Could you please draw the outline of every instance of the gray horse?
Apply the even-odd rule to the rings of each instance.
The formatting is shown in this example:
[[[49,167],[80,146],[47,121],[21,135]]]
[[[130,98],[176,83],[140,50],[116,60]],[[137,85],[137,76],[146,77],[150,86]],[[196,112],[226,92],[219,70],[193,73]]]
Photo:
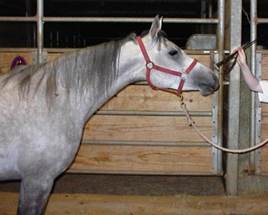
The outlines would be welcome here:
[[[204,95],[208,95],[214,92],[219,86],[218,80],[211,70],[185,54],[181,49],[171,42],[161,33],[162,19],[156,16],[148,33],[141,37],[137,37],[133,34],[121,40],[108,42],[64,55],[56,60],[39,65],[19,67],[0,77],[0,180],[21,180],[19,203],[17,214],[22,215],[39,215],[43,213],[55,178],[65,171],[74,159],[79,147],[84,126],[88,119],[110,98],[127,85],[136,81],[147,80],[152,87],[164,89],[171,88],[177,91],[198,90]]]

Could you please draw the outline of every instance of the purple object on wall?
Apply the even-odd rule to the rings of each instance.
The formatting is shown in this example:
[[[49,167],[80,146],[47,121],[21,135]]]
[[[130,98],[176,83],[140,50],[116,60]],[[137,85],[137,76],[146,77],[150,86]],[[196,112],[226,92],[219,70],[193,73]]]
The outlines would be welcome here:
[[[21,65],[27,65],[27,63],[25,59],[21,56],[16,56],[13,60],[11,64],[10,69],[14,69],[16,66]]]

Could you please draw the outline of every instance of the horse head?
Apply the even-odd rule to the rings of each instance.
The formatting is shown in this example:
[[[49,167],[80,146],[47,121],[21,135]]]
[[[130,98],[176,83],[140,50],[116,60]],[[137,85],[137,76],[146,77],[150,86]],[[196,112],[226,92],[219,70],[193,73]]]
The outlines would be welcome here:
[[[162,18],[156,16],[152,23],[150,30],[145,36],[136,39],[140,47],[140,49],[146,62],[146,78],[148,82],[153,88],[166,89],[171,89],[176,90],[178,95],[182,91],[199,91],[204,96],[211,94],[218,89],[219,85],[218,79],[211,69],[203,65],[188,55],[180,48],[175,44],[167,39],[161,30],[162,24]]]

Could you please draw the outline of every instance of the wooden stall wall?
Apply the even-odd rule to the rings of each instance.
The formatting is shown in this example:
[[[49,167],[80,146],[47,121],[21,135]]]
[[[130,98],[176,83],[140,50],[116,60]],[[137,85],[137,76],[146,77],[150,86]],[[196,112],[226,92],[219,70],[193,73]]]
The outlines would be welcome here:
[[[90,119],[85,128],[81,146],[75,161],[68,171],[70,172],[89,173],[111,173],[134,174],[147,174],[208,175],[215,174],[213,155],[211,148],[196,134],[192,128],[188,126],[185,116],[182,113],[176,96],[165,92],[152,90],[146,83],[137,83],[128,86],[116,95],[109,101]],[[208,137],[212,137],[211,108],[211,96],[207,97],[202,97],[198,92],[184,93],[185,101],[190,111],[201,113],[200,116],[195,116],[194,118],[203,133]],[[4,51],[0,52],[0,68],[2,72],[7,72],[14,57],[18,55],[22,56],[30,63],[32,63],[34,54],[32,51],[13,51],[8,52]],[[200,62],[209,66],[210,62],[210,55],[194,55]],[[48,50],[47,59],[50,60],[60,56],[65,50],[52,51]]]
[[[266,103],[262,103],[260,104],[261,110],[260,131],[260,141],[262,141],[268,138],[268,104]],[[257,167],[258,172],[263,175],[268,175],[268,144],[261,149],[259,151],[259,157],[256,158],[260,160],[257,161],[258,166]],[[267,51],[263,51],[261,57],[261,72],[261,79],[265,79],[268,80],[268,53]]]

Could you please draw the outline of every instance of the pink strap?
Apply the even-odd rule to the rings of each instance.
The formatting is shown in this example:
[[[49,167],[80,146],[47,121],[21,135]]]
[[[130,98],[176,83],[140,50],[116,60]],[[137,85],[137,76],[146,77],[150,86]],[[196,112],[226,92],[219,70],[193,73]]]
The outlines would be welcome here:
[[[183,86],[185,82],[185,80],[183,79],[181,79],[177,90],[177,95],[179,95],[181,93]]]
[[[151,82],[150,78],[151,70],[153,69],[166,73],[177,76],[181,77],[182,75],[182,73],[178,71],[173,70],[163,67],[156,65],[151,61],[144,45],[140,36],[136,37],[136,39],[138,43],[140,48],[146,62],[146,78],[148,83],[153,89],[157,89]],[[195,58],[190,65],[185,71],[184,73],[187,74],[191,72],[194,67],[197,63],[197,61]],[[181,93],[185,80],[181,78],[176,94],[178,95]],[[162,90],[170,92],[173,92],[168,90],[162,89]]]
[[[156,65],[155,64],[153,68],[159,71],[173,75],[178,76],[180,77],[182,74],[180,72],[166,68]]]
[[[191,63],[187,69],[186,69],[184,73],[187,74],[189,74],[197,63],[197,60],[195,59],[193,59],[192,63]],[[185,82],[185,80],[183,79],[181,79],[180,83],[177,90],[177,94],[179,95],[181,93],[183,86]]]
[[[142,53],[145,59],[147,65],[150,61],[151,63],[151,61],[144,45],[140,36],[139,36],[137,37],[136,38],[136,39],[138,43]]]
[[[197,60],[195,59],[193,59],[192,63],[190,65],[186,70],[185,72],[186,74],[190,73],[193,68],[194,68],[197,63]]]

